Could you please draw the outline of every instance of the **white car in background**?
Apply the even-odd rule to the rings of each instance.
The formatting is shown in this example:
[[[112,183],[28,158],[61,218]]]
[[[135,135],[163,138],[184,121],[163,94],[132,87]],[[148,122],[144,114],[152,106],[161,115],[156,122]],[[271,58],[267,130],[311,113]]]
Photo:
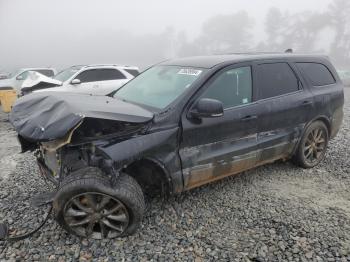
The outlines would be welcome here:
[[[78,66],[73,66],[60,72],[51,79],[52,80],[40,76],[40,74],[36,74],[36,76],[32,77],[22,85],[22,95],[32,92],[52,91],[59,92],[68,92],[84,94],[101,95],[106,95],[116,90],[139,74],[139,70],[138,67],[132,66],[110,65],[82,65]]]
[[[9,74],[5,72],[0,71],[0,80],[5,79],[7,79]]]
[[[21,88],[23,83],[28,77],[31,71],[32,72],[37,72],[43,75],[48,77],[52,77],[56,74],[56,70],[52,68],[23,68],[9,74],[6,79],[1,79],[0,82],[0,89],[3,88],[14,89],[18,92]]]

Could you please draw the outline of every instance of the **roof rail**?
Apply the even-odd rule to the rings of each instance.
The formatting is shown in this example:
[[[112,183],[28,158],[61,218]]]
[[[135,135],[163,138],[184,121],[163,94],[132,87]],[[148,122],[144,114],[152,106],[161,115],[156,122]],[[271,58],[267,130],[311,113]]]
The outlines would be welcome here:
[[[79,67],[77,66],[81,67],[85,67],[87,65],[79,64],[81,65],[77,64],[79,65],[73,65],[69,67]]]
[[[137,67],[135,66],[124,65],[116,64],[92,64],[88,65],[84,65],[87,67],[103,66],[111,66],[126,67]]]
[[[284,52],[235,52],[231,53],[225,53],[215,54],[218,55],[251,55],[266,54],[281,54]]]
[[[283,52],[268,52],[260,51],[244,52],[236,52],[230,53],[216,54],[219,55],[251,55],[268,54],[280,54],[289,53],[293,53],[293,49],[288,49]]]

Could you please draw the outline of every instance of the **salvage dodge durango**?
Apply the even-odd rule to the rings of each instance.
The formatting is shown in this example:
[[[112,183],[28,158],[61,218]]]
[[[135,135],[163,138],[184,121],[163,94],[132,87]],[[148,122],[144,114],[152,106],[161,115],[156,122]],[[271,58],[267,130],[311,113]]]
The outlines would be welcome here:
[[[342,123],[344,98],[341,80],[326,56],[287,54],[237,54],[186,58],[164,62],[148,69],[118,90],[108,96],[94,96],[52,92],[34,93],[18,99],[9,118],[18,133],[22,151],[33,151],[36,156],[41,174],[56,185],[56,191],[52,193],[53,212],[58,223],[69,232],[79,236],[98,239],[126,236],[135,232],[140,224],[145,210],[145,197],[157,194],[167,195],[181,192],[277,160],[290,160],[304,168],[313,168],[323,160],[329,140],[336,135]]]

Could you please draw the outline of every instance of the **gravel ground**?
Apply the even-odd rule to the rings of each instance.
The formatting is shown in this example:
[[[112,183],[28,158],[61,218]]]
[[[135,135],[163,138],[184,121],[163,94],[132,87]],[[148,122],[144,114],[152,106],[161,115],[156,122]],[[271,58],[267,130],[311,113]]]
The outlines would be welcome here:
[[[101,241],[82,239],[66,234],[51,218],[40,232],[28,239],[13,243],[0,243],[0,260],[11,261],[19,260],[80,261],[126,261],[135,260],[174,261],[178,260],[187,261],[227,260],[244,261],[350,261],[350,133],[350,89],[346,89],[347,100],[343,128],[335,139],[331,141],[325,161],[316,168],[308,170],[303,170],[289,163],[275,163],[184,193],[169,200],[154,199],[138,233],[127,238]],[[43,218],[46,210],[31,208],[27,200],[36,193],[45,191],[47,187],[40,178],[32,154],[19,154],[19,148],[13,131],[4,114],[0,114],[0,220],[7,220],[12,228],[12,233],[18,234],[36,226]],[[19,229],[14,233],[13,228]]]

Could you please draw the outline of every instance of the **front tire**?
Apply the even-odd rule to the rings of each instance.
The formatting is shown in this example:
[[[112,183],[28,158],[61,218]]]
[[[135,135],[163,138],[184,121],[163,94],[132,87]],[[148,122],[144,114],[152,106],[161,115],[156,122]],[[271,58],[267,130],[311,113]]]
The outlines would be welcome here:
[[[304,168],[311,168],[317,166],[324,158],[327,149],[329,138],[328,130],[325,124],[321,121],[315,121],[307,127],[301,139],[296,153],[294,158],[296,163],[300,166]]]
[[[132,177],[122,173],[117,179],[115,185],[112,185],[109,179],[97,168],[90,167],[74,172],[64,179],[57,193],[53,202],[53,208],[56,221],[68,232],[83,237],[97,239],[121,237],[135,233],[141,222],[144,213],[145,205],[142,190],[138,183]]]

